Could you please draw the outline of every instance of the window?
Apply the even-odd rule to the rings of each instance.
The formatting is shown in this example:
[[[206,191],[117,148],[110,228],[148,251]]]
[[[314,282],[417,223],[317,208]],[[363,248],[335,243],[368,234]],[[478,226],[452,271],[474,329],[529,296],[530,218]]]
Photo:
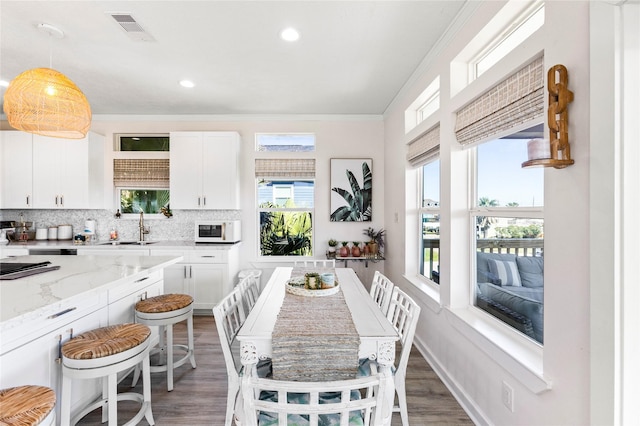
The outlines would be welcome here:
[[[146,214],[160,214],[162,208],[169,208],[169,190],[165,189],[151,189],[117,188],[120,202],[120,212],[123,214],[137,214],[142,211]]]
[[[439,202],[440,198],[440,161],[437,159],[421,167],[421,196],[419,214],[421,234],[420,243],[419,259],[420,275],[430,279],[437,284],[439,284],[440,222]]]
[[[472,80],[478,77],[513,50],[544,24],[544,4],[537,4],[533,10],[527,10],[525,14],[510,24],[509,28],[498,38],[494,40],[485,49],[472,63]]]
[[[439,77],[438,75],[405,111],[405,132],[406,134],[437,111],[440,106],[440,84]]]
[[[312,222],[314,202],[314,180],[273,180],[257,179],[260,240],[260,256],[313,256],[313,232]]]
[[[170,140],[169,135],[131,135],[119,134],[116,138],[118,146],[117,150],[126,152],[153,151],[169,152],[170,148]]]
[[[256,151],[273,152],[313,152],[315,149],[315,134],[299,133],[285,133],[281,134],[261,133],[257,133],[255,137],[256,139]]]
[[[470,218],[475,227],[472,237],[475,249],[474,298],[474,305],[496,318],[538,342],[543,343],[543,318],[544,222],[543,199],[544,169],[531,168],[523,169],[520,164],[527,160],[527,139],[521,139],[515,134],[505,138],[493,140],[477,146],[475,150],[475,203],[470,212]],[[530,134],[530,129],[524,132]]]

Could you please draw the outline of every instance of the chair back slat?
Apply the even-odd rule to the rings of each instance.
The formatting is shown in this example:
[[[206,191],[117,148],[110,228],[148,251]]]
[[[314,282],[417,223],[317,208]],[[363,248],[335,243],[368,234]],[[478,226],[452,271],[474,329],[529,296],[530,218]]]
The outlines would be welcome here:
[[[385,388],[392,378],[386,373],[374,371],[371,376],[354,379],[324,382],[285,381],[251,377],[245,381],[248,385],[243,394],[245,402],[249,400],[251,416],[245,420],[248,425],[257,426],[261,415],[268,417],[270,423],[275,421],[274,416],[277,416],[278,425],[287,425],[290,421],[294,422],[302,416],[308,416],[308,424],[312,426],[327,422],[337,424],[336,419],[340,418],[339,425],[349,425],[350,417],[363,415],[361,419],[365,426],[382,424],[382,409],[378,409],[382,404]]]
[[[310,260],[294,260],[294,267],[318,267],[335,268],[336,264],[335,259],[314,259]]]
[[[392,293],[394,285],[388,278],[378,271],[376,271],[373,279],[370,291],[370,295],[385,315],[387,314]]]
[[[395,287],[391,295],[387,317],[390,322],[399,335],[402,349],[399,361],[398,360],[397,371],[400,370],[403,376],[406,370],[418,319],[421,308],[411,297],[397,287]]]
[[[213,313],[222,348],[224,358],[228,374],[238,376],[239,366],[237,366],[233,356],[231,347],[245,319],[241,290],[237,287],[217,305],[213,309]]]
[[[240,290],[243,301],[245,312],[248,315],[255,305],[259,296],[259,290],[258,285],[257,278],[254,274],[250,274],[239,282],[237,286]]]

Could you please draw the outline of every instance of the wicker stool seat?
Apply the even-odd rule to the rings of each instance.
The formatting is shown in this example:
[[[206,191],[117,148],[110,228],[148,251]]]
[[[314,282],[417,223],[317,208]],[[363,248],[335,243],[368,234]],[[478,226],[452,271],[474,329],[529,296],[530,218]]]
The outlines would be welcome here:
[[[62,346],[62,369],[63,377],[61,407],[61,425],[74,425],[84,416],[98,407],[102,407],[102,422],[109,421],[109,425],[117,426],[117,401],[129,400],[139,402],[141,407],[134,417],[125,424],[130,425],[136,424],[144,417],[150,425],[154,424],[151,408],[151,390],[149,356],[151,330],[143,324],[126,323],[91,330],[74,337]],[[71,392],[73,379],[93,379],[102,377],[103,383],[102,398],[86,407],[71,420]],[[143,378],[143,394],[128,392],[117,394],[117,373],[142,364]]]
[[[55,413],[54,409],[56,401],[55,392],[46,386],[26,385],[0,390],[0,425],[23,426],[40,425],[42,426],[55,424]]]
[[[166,294],[145,299],[136,303],[135,310],[136,322],[150,326],[157,326],[159,330],[159,347],[152,350],[152,354],[159,353],[160,357],[160,365],[151,365],[151,372],[167,372],[167,390],[172,392],[174,385],[173,372],[174,368],[180,367],[189,360],[193,368],[196,368],[193,334],[193,299],[190,295],[182,294]],[[187,345],[174,344],[173,337],[173,324],[187,320],[187,328],[188,340]],[[184,355],[178,360],[174,360],[174,350],[182,351]],[[136,384],[139,374],[139,369],[136,369],[132,386]]]

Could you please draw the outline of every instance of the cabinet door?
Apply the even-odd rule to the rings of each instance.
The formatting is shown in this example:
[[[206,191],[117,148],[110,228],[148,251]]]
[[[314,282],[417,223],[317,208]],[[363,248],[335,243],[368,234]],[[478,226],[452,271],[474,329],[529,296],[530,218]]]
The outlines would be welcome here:
[[[64,208],[89,208],[89,190],[89,174],[88,170],[89,152],[88,138],[77,140],[64,140],[64,149],[62,161],[63,167],[59,170],[60,174],[59,181],[59,189],[61,200],[60,206]]]
[[[202,208],[203,204],[202,183],[203,158],[202,151],[202,133],[198,132],[172,132],[170,135],[170,173],[171,177],[170,181],[171,207],[174,209],[191,209]]]
[[[108,311],[109,324],[111,325],[134,322],[135,314],[135,304],[139,301],[143,299],[156,296],[162,294],[163,290],[163,281],[159,280],[151,283],[147,286],[121,298],[120,299],[109,304]]]
[[[71,322],[51,332],[37,338],[0,357],[0,388],[31,384],[47,386],[52,388],[58,396],[61,395],[61,374],[60,345],[68,341],[71,335],[76,335],[89,330],[107,325],[107,309],[103,307],[86,316],[75,319]],[[95,399],[101,392],[101,387],[98,380],[83,380],[74,382],[72,397],[72,410]],[[57,404],[58,417],[59,419],[59,404]]]
[[[193,296],[192,292],[190,291],[188,279],[189,267],[188,265],[180,264],[176,264],[164,268],[164,294],[188,294]]]
[[[239,209],[238,185],[239,179],[238,171],[239,135],[233,132],[213,132],[204,134],[203,141],[203,153],[202,157],[204,161],[203,174],[203,190],[204,208],[211,209]]]
[[[63,163],[63,153],[65,149],[64,139],[34,135],[33,140],[33,186],[34,208],[41,208],[48,209],[61,207],[60,193],[59,189],[61,168],[66,166]]]
[[[31,208],[33,204],[32,181],[32,135],[27,133],[15,131],[1,131],[0,135],[1,164],[0,177],[1,184],[0,205],[3,208]]]
[[[192,264],[190,273],[193,289],[194,305],[194,309],[199,309],[210,310],[223,298],[225,283],[228,279],[227,268],[227,264]]]

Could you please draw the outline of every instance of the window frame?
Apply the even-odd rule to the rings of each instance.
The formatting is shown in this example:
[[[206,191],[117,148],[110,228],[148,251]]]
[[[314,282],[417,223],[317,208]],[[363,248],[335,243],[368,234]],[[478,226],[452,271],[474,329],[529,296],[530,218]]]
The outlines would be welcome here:
[[[440,285],[428,276],[424,274],[424,254],[423,239],[424,241],[423,216],[426,214],[431,214],[441,216],[440,205],[440,199],[437,206],[424,206],[424,168],[429,165],[438,162],[438,198],[440,198],[441,186],[440,177],[441,171],[440,154],[434,157],[418,168],[417,175],[417,198],[416,202],[417,208],[417,215],[416,219],[418,223],[417,229],[418,231],[418,260],[416,272],[416,276],[421,280],[435,289],[439,289]],[[438,256],[440,259],[441,250],[438,246]],[[441,263],[439,259],[438,265]],[[422,274],[420,269],[423,269]]]
[[[256,248],[257,252],[257,259],[261,261],[269,260],[285,260],[295,258],[313,258],[316,249],[315,238],[315,227],[314,222],[315,212],[316,178],[291,178],[279,177],[270,179],[264,178],[255,178],[256,198],[257,213],[256,218],[257,240]],[[286,213],[294,213],[298,212],[305,213],[309,213],[312,222],[311,233],[311,254],[307,256],[289,255],[263,255],[262,251],[260,231],[261,225],[261,213],[271,213],[281,212]],[[260,181],[268,180],[272,182],[291,182],[291,188],[293,194],[296,181],[305,182],[313,182],[313,207],[295,207],[291,208],[281,207],[266,208],[260,206],[259,191]],[[272,202],[275,200],[272,193]]]

